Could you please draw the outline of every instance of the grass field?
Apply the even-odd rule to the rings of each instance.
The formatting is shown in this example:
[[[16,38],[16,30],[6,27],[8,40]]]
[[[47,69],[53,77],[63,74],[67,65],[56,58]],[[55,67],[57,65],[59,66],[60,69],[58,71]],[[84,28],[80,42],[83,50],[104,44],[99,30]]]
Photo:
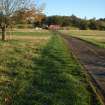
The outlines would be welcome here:
[[[74,36],[82,39],[92,43],[98,46],[99,47],[105,48],[105,31],[101,31],[91,30],[69,30],[71,31],[66,31],[67,33],[68,34],[72,36]]]
[[[63,39],[59,36],[54,33],[48,32],[47,33],[47,35],[43,35],[47,32],[41,32],[40,37],[35,34],[35,37],[31,36],[23,35],[14,35],[13,39],[8,41],[2,42],[4,41],[0,41],[0,105],[91,105],[91,94],[88,90],[87,88],[88,84],[86,81],[85,77],[80,66],[73,57],[72,53],[70,52],[69,51]]]
[[[40,34],[40,37],[36,35],[36,33],[35,32],[35,37],[24,35],[18,37],[17,35],[12,36],[12,40],[4,41],[6,42],[0,41],[0,105],[7,105],[11,104],[12,100],[15,100],[15,99],[12,98],[22,97],[22,94],[26,91],[25,89],[29,88],[30,84],[30,83],[32,80],[32,78],[35,67],[34,61],[39,55],[40,50],[41,46],[44,46],[48,41],[50,37],[50,33],[49,36],[44,32],[43,31],[42,36]],[[16,102],[13,104],[12,102],[12,105],[18,104],[18,100],[17,103]],[[19,100],[22,101],[22,100],[23,99]]]

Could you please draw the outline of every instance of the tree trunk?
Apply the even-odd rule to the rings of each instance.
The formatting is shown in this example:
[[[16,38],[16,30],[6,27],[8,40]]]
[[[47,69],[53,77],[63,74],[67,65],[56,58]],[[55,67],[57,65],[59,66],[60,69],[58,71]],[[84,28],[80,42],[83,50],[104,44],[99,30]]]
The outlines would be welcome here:
[[[2,39],[3,41],[6,40],[6,28],[4,26],[2,29]]]

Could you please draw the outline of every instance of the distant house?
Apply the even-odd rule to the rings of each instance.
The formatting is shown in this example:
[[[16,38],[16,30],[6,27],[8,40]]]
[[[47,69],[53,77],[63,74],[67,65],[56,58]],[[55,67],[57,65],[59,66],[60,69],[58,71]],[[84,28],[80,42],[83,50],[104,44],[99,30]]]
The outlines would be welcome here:
[[[50,24],[49,29],[56,30],[60,29],[60,25],[51,25]]]

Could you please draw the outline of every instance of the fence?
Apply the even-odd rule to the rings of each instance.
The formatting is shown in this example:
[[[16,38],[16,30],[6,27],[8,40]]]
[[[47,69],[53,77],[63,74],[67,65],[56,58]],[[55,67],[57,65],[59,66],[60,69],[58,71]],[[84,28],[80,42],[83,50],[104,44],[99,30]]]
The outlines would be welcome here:
[[[12,35],[12,29],[7,28],[6,31],[6,40],[11,39]],[[0,28],[0,41],[2,37],[2,30]]]

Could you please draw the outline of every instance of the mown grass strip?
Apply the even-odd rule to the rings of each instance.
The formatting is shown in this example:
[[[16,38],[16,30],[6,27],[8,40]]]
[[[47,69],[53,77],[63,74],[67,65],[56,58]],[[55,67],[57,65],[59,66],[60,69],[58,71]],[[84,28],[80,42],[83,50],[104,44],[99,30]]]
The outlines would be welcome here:
[[[36,88],[38,93],[37,92],[38,96],[36,97],[40,97],[40,100],[35,101],[41,104],[39,105],[90,105],[90,95],[85,86],[86,86],[83,80],[84,77],[80,70],[81,70],[79,65],[76,62],[70,53],[69,53],[67,48],[63,41],[60,37],[55,35],[50,41],[44,49],[42,50],[40,58],[37,62],[37,68],[38,66],[37,75],[38,75],[34,84],[37,84]]]

